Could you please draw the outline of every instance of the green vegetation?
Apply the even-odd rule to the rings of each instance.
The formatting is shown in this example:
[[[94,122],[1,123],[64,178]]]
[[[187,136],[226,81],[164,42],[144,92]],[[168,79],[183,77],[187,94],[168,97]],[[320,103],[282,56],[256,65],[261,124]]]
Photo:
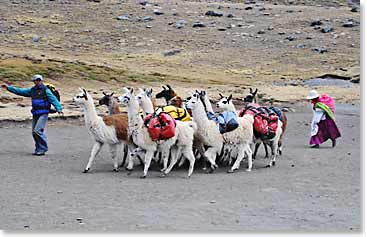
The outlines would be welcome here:
[[[8,59],[0,60],[0,80],[11,82],[22,81],[27,81],[35,74],[41,74],[50,79],[60,79],[65,78],[90,80],[107,82],[113,80],[120,82],[140,82],[144,83],[155,82],[163,82],[171,80],[180,81],[187,81],[187,78],[180,78],[162,74],[160,73],[152,73],[150,74],[128,71],[120,69],[97,65],[91,65],[81,62],[73,62],[57,60],[39,60],[27,58],[12,58]]]

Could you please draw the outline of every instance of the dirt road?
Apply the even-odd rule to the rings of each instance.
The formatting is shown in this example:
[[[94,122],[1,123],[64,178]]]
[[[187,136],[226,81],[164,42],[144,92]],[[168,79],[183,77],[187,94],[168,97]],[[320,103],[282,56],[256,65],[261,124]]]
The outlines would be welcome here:
[[[0,131],[0,221],[0,229],[23,231],[108,231],[115,232],[138,231],[200,231],[204,232],[217,231],[242,231],[353,232],[361,231],[360,115],[358,107],[345,106],[338,109],[337,122],[342,134],[335,149],[331,149],[331,141],[317,149],[308,149],[309,122],[312,114],[306,111],[300,111],[288,114],[289,124],[285,140],[284,153],[274,168],[263,168],[266,163],[262,148],[254,164],[254,169],[251,173],[246,172],[243,163],[238,172],[231,174],[226,173],[227,167],[220,168],[213,174],[206,174],[198,166],[190,179],[186,178],[187,169],[174,170],[168,177],[159,178],[158,169],[153,169],[144,180],[137,178],[142,174],[139,167],[128,177],[126,171],[112,172],[112,163],[108,152],[105,147],[96,160],[91,172],[87,174],[81,173],[87,162],[92,143],[85,127],[63,121],[49,124],[48,131],[50,150],[46,157],[35,157],[30,155],[33,147],[29,124],[22,126],[1,126]]]

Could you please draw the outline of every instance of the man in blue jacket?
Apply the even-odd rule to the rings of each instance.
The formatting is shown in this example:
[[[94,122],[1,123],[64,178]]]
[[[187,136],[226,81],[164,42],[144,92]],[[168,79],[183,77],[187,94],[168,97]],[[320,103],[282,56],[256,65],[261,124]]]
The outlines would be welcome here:
[[[50,110],[52,104],[55,108],[58,113],[62,115],[62,107],[60,103],[50,90],[43,84],[43,79],[42,75],[35,75],[33,78],[34,86],[30,88],[19,88],[14,86],[10,86],[5,84],[0,86],[3,88],[8,90],[8,91],[20,96],[31,97],[32,101],[32,109],[31,111],[33,116],[32,127],[32,133],[35,143],[35,151],[32,155],[40,156],[44,155],[48,151],[47,138],[45,131],[46,125],[48,118],[48,114]]]

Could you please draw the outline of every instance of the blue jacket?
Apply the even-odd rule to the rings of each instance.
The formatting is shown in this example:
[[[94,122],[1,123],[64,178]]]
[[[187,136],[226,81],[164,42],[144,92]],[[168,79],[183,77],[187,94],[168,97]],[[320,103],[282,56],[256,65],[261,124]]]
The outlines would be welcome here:
[[[30,88],[20,88],[13,86],[8,86],[8,91],[13,93],[17,95],[28,97],[32,97],[32,114],[36,115],[41,114],[49,113],[49,108],[50,104],[52,104],[58,112],[62,110],[62,107],[60,103],[57,99],[53,94],[45,85],[42,84],[38,87],[34,86]],[[37,96],[34,92],[38,90],[42,90],[41,94],[42,92],[43,94],[43,88],[45,88],[44,93],[45,91],[45,98],[37,98]],[[33,93],[33,98],[32,96]]]

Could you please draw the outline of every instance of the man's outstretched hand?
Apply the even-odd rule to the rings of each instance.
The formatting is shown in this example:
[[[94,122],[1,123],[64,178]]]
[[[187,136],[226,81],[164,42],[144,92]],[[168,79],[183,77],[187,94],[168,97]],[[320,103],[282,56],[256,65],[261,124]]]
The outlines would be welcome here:
[[[8,85],[7,84],[3,84],[2,83],[1,88],[6,89],[8,88]]]

